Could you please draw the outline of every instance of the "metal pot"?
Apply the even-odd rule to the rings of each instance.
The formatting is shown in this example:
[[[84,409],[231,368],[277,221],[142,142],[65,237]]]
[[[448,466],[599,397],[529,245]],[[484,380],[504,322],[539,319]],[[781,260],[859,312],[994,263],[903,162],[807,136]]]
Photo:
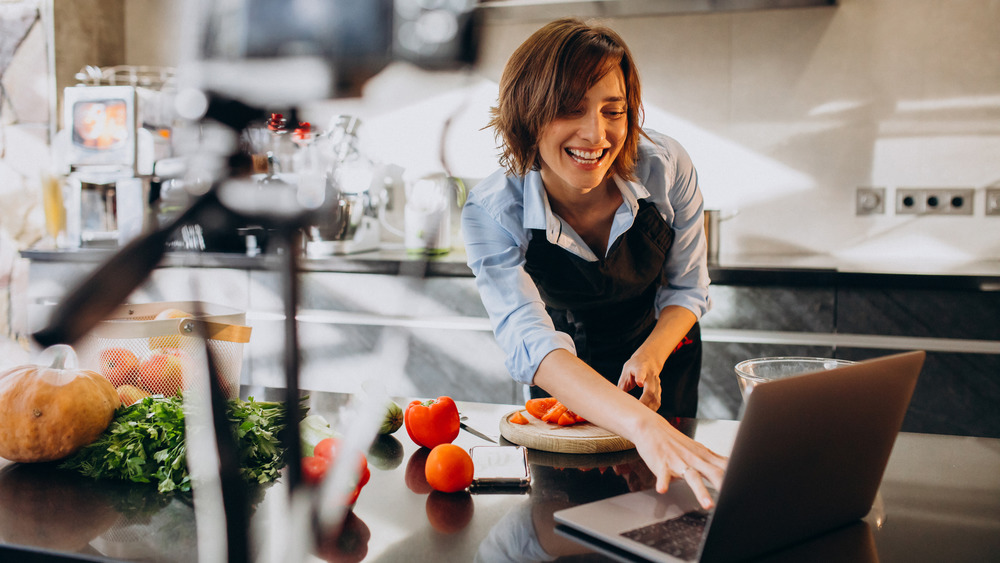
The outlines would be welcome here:
[[[707,255],[709,264],[717,264],[719,260],[719,243],[720,233],[719,228],[721,221],[721,212],[718,210],[704,210],[704,222],[707,244]]]

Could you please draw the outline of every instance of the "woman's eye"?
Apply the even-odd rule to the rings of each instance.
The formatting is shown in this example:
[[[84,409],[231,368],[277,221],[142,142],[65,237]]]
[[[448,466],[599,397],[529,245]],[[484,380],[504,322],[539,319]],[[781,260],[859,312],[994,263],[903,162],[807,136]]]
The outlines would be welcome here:
[[[606,110],[605,114],[613,118],[619,118],[625,116],[628,112],[624,110]]]

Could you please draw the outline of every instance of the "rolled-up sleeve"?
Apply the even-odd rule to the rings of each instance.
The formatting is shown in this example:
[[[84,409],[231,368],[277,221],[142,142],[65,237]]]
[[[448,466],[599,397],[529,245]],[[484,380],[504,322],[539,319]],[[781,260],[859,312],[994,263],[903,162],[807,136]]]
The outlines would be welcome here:
[[[504,183],[504,177],[491,176],[473,191],[462,212],[461,224],[469,265],[475,276],[481,299],[490,319],[497,342],[505,354],[505,365],[514,380],[521,383],[531,384],[540,363],[547,354],[556,349],[566,349],[575,354],[575,348],[571,338],[564,333],[556,331],[536,287],[524,268],[524,254],[529,234],[524,228],[516,191],[506,192],[496,183]]]

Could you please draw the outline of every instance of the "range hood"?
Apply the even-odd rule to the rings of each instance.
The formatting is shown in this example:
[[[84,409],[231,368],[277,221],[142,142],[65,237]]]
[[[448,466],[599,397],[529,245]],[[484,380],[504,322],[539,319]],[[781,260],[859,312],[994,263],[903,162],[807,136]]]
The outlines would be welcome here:
[[[520,21],[547,20],[569,16],[585,18],[599,18],[666,15],[688,13],[723,12],[796,8],[837,5],[837,0],[479,0],[479,10],[489,20],[516,20]]]

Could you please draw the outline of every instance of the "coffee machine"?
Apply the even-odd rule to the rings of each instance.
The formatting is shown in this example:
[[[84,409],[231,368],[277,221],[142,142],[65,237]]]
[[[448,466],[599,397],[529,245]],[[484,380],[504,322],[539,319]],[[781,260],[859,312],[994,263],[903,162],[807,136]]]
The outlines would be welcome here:
[[[63,126],[54,143],[56,159],[64,179],[67,235],[71,245],[86,247],[118,247],[143,232],[148,211],[149,183],[156,162],[169,156],[171,117],[162,115],[170,103],[163,100],[163,86],[173,78],[170,69],[148,69],[144,67],[85,67],[77,76],[79,84],[63,89]]]

